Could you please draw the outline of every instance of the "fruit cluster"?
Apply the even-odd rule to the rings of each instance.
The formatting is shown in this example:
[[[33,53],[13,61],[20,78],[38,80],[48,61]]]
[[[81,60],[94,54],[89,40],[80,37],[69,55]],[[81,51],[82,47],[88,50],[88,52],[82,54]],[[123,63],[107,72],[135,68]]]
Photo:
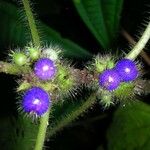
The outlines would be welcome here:
[[[118,61],[116,65],[112,68],[104,71],[99,75],[99,85],[105,89],[109,91],[112,91],[118,88],[121,82],[128,82],[132,81],[136,79],[138,75],[138,70],[135,63],[131,60],[127,59],[123,59],[119,61]],[[46,113],[48,109],[51,105],[51,98],[47,91],[39,87],[32,87],[25,92],[22,103],[23,110],[28,113],[36,114],[37,116],[41,116]],[[39,58],[35,63],[33,68],[35,76],[41,80],[43,81],[52,80],[56,75],[56,71],[60,72],[60,74],[58,78],[59,82],[59,86],[61,89],[61,85],[67,89],[68,87],[68,83],[71,84],[70,80],[65,79],[66,77],[64,79],[64,74],[66,74],[66,70],[62,66],[58,69],[55,64],[55,63],[52,59],[48,58]],[[66,81],[67,85],[64,85]]]
[[[99,76],[99,85],[103,87],[105,89],[109,91],[110,91],[114,90],[118,88],[121,82],[128,82],[132,81],[136,79],[138,75],[138,70],[136,64],[131,60],[127,59],[123,59],[119,61],[118,61],[114,68],[110,69],[108,69],[102,72]]]
[[[43,89],[39,87],[32,87],[24,93],[24,95],[22,103],[23,110],[28,113],[32,113],[38,116],[40,116],[44,114],[48,109],[51,103],[51,99],[49,94]],[[55,76],[56,72],[56,67],[54,63],[51,59],[47,58],[40,58],[35,64],[33,70],[34,68],[34,73],[36,76],[37,77],[42,80],[50,80]]]
[[[26,113],[32,115],[30,116],[35,116],[39,117],[45,114],[51,106],[52,104],[52,99],[56,100],[62,96],[70,94],[76,88],[75,86],[76,84],[72,69],[68,64],[60,60],[60,48],[53,46],[55,47],[51,47],[42,49],[43,48],[26,47],[24,51],[21,52],[19,51],[12,52],[10,55],[12,58],[12,62],[18,69],[22,70],[22,75],[23,79],[21,81],[20,79],[20,84],[18,88],[17,87],[17,91],[24,91],[23,97],[21,103],[20,101],[20,105],[19,109],[23,110]],[[27,68],[27,72],[23,70]]]
[[[60,49],[54,47],[43,49],[31,47],[26,47],[24,52],[12,52],[11,56],[14,64],[19,68],[23,68],[24,66],[28,66],[29,70],[22,76],[25,76],[21,82],[22,82],[18,88],[18,91],[25,91],[21,103],[21,109],[28,114],[37,116],[41,116],[45,114],[52,105],[52,99],[56,99],[62,95],[68,95],[68,93],[74,95],[74,91],[81,85],[85,85],[86,87],[96,85],[97,88],[97,82],[104,90],[102,95],[101,93],[101,98],[105,101],[107,101],[108,106],[112,103],[111,96],[109,91],[112,91],[122,86],[119,84],[123,82],[128,82],[132,81],[136,79],[138,75],[138,70],[136,64],[132,60],[126,59],[119,60],[115,66],[114,59],[108,55],[103,57],[98,55],[95,59],[95,63],[88,67],[88,69],[83,69],[83,70],[71,68],[70,66],[63,61],[59,59]],[[98,79],[97,77],[98,73],[99,75]]]
[[[35,75],[33,76],[42,82],[45,82],[51,80],[56,76],[57,70],[56,64],[55,64],[58,57],[59,52],[56,51],[58,50],[49,49],[51,48],[42,50],[39,48],[30,47],[26,47],[24,51],[21,52],[19,51],[12,52],[10,55],[12,58],[13,63],[19,68],[26,66],[28,66],[33,74]],[[24,86],[19,88],[22,89],[27,89],[24,93],[23,98],[21,102],[21,109],[25,112],[29,114],[37,116],[41,116],[46,113],[49,108],[50,107],[52,102],[51,99],[50,93],[40,86],[37,86],[33,85],[30,87],[24,88],[25,85],[23,84],[21,85]],[[29,73],[30,75],[30,70]]]

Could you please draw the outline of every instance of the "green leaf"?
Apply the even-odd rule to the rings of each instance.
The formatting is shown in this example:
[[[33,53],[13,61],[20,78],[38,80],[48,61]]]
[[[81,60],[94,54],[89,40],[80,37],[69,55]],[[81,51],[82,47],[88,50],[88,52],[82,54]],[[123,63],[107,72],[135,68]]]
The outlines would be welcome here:
[[[21,19],[21,12],[19,15],[19,12],[17,8],[13,5],[6,2],[1,1],[0,4],[0,16],[1,20],[0,29],[0,44],[2,45],[6,43],[10,45],[8,46],[13,45],[14,47],[14,44],[19,45],[25,45],[27,41],[30,41],[30,36],[24,33],[28,33],[28,31],[26,27],[22,27],[25,25]]]
[[[95,37],[103,47],[104,48],[108,48],[113,41],[113,39],[116,35],[116,33],[118,30],[119,23],[121,10],[122,8],[122,4],[123,0],[73,0],[75,6],[79,14],[86,25],[90,30]]]
[[[23,116],[18,116],[20,117],[16,119],[16,118],[12,116],[8,116],[10,117],[1,118],[0,123],[0,130],[1,132],[0,137],[0,141],[1,149],[5,150],[32,150],[34,146],[36,137],[37,135],[38,127],[39,126],[34,123],[31,122],[31,119],[24,117],[23,119]]]
[[[123,0],[101,0],[103,11],[104,16],[108,32],[111,39],[114,39],[116,35],[117,31],[118,32],[120,20],[122,9],[123,4]]]
[[[12,4],[2,1],[0,3],[0,16],[1,20],[0,29],[1,34],[0,35],[0,44],[6,44],[6,42],[9,46],[9,48],[11,44],[13,47],[14,45],[21,46],[25,46],[29,41],[30,43],[31,39],[30,33],[27,26],[26,28],[26,24],[24,20],[20,17],[25,18],[23,13],[19,13],[19,9],[15,6]],[[49,27],[43,23],[39,22],[40,29],[42,32],[41,40],[42,38],[43,45],[46,44],[46,45],[53,44],[58,44],[65,51],[63,51],[65,56],[68,57],[80,59],[89,59],[92,55],[86,50],[82,48],[78,45],[70,40],[62,38],[61,35],[61,34]]]
[[[18,132],[16,141],[14,145],[12,146],[14,146],[14,150],[32,150],[34,148],[35,142],[37,135],[38,130],[38,126],[35,122],[31,122],[31,120],[32,119],[21,116],[19,116],[18,121],[17,119],[18,128]]]
[[[149,150],[150,146],[150,106],[140,101],[136,101],[133,103],[129,104],[124,107],[120,108],[115,112],[114,116],[113,121],[108,131],[107,137],[108,141],[108,150]]]

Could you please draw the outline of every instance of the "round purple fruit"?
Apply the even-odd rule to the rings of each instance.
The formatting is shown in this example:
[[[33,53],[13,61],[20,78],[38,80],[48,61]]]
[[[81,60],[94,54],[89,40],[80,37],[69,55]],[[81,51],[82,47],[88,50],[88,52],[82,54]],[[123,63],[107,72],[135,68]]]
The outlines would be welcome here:
[[[34,72],[37,77],[42,80],[47,80],[51,79],[55,76],[56,72],[56,67],[54,63],[51,59],[46,58],[42,58],[40,59],[35,63],[34,68]]]
[[[109,70],[106,70],[102,73],[99,75],[99,85],[106,89],[107,90],[111,91],[116,89],[120,84],[120,78],[118,74],[115,70],[111,69],[107,69]]]
[[[136,79],[138,75],[138,70],[136,64],[134,63],[135,62],[129,59],[123,59],[119,61],[118,61],[115,68],[118,73],[120,76],[122,81],[127,82],[132,81]]]
[[[31,113],[32,115],[32,113],[38,116],[40,116],[47,112],[48,109],[51,104],[51,100],[50,97],[46,91],[41,88],[37,87],[34,87],[30,89],[25,92],[23,98],[22,104],[23,110],[27,113]]]

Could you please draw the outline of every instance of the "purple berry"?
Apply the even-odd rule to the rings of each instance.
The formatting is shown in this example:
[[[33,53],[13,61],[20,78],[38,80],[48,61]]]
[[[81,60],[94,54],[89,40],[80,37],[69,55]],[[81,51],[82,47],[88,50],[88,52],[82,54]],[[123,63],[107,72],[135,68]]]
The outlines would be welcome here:
[[[25,92],[23,97],[22,106],[24,111],[28,113],[32,113],[37,115],[40,116],[44,114],[48,109],[51,104],[51,101],[49,96],[48,93],[41,88],[37,87],[34,87],[30,89]]]
[[[42,58],[40,59],[35,63],[34,68],[34,72],[37,77],[42,80],[47,80],[51,79],[55,76],[56,72],[56,66],[55,66],[53,61],[50,59],[46,58]]]
[[[136,79],[138,75],[138,70],[135,63],[131,60],[127,59],[123,59],[119,61],[118,61],[115,68],[118,73],[120,76],[122,80],[123,81],[128,82]]]
[[[105,70],[102,74],[99,75],[99,85],[106,89],[107,90],[112,91],[110,90],[115,90],[120,84],[120,78],[118,74],[115,70],[111,69],[107,69],[109,70]]]

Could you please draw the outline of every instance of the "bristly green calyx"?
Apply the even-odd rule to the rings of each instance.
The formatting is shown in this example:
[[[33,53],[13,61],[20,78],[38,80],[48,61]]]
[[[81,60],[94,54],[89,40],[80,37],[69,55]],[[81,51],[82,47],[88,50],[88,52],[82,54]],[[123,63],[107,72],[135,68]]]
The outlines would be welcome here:
[[[109,55],[105,55],[101,56],[102,55],[98,55],[94,58],[94,62],[92,63],[95,67],[96,72],[100,73],[107,69],[112,69],[114,67],[115,63],[115,59],[110,53]]]

